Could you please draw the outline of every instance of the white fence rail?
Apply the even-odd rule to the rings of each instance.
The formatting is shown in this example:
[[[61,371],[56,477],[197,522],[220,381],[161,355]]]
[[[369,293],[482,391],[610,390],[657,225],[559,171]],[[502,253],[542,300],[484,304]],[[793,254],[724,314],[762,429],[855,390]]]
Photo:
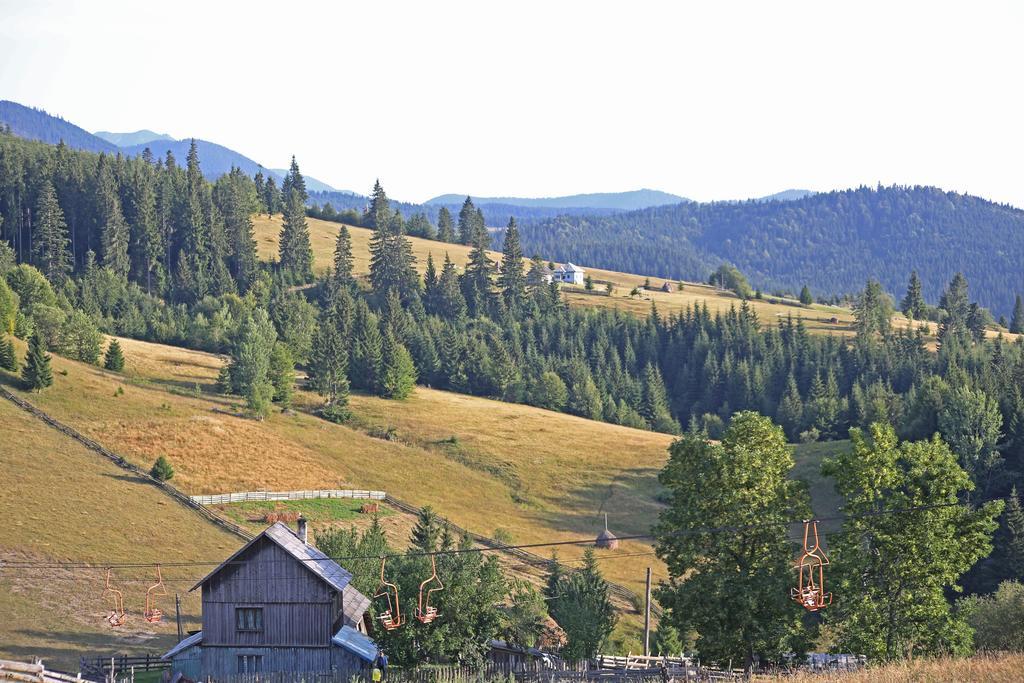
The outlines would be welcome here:
[[[222,494],[189,496],[192,501],[204,505],[214,505],[231,503],[300,500],[331,498],[362,499],[367,500],[383,500],[387,497],[384,491],[360,490],[334,490],[314,490],[275,492],[262,491],[258,492],[243,492]]]

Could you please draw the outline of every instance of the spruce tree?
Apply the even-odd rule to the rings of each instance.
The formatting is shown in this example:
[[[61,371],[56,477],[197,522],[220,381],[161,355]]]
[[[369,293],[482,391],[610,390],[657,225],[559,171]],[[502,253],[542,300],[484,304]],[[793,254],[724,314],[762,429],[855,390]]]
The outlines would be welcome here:
[[[342,287],[348,287],[354,283],[353,274],[353,260],[350,234],[347,226],[343,225],[339,229],[335,246],[332,275],[335,286]]]
[[[1016,297],[1012,317],[1010,324],[1009,331],[1018,334],[1024,334],[1024,300],[1022,300],[1022,296],[1018,294]]]
[[[404,233],[404,222],[400,213],[396,212],[389,219],[387,224],[380,227],[376,227],[370,241],[370,279],[375,294],[384,299],[393,289],[406,301],[418,288],[418,277],[414,268],[415,261],[411,243]]]
[[[477,216],[476,209],[470,197],[467,196],[460,210],[458,222],[458,234],[459,242],[466,245],[472,244],[476,235]]]
[[[510,217],[504,240],[502,261],[499,267],[498,285],[502,292],[506,305],[511,312],[516,313],[521,309],[525,295],[525,278],[523,270],[523,255],[520,245],[518,229],[514,217]]]
[[[679,434],[681,430],[677,421],[672,417],[667,392],[660,371],[653,364],[648,364],[644,371],[643,380],[643,398],[640,411],[650,428],[656,431],[673,434]]]
[[[268,415],[275,388],[270,378],[271,357],[276,340],[276,332],[267,312],[263,309],[257,309],[244,323],[240,332],[238,341],[232,354],[230,374],[234,391],[245,398],[250,411],[255,417],[262,419]]]
[[[807,284],[802,287],[799,297],[799,301],[806,306],[810,306],[813,302],[813,297]]]
[[[371,203],[367,213],[368,227],[378,230],[387,229],[391,222],[391,212],[389,200],[378,178],[374,186],[371,197]]]
[[[101,223],[101,263],[119,276],[127,277],[130,270],[129,247],[130,237],[129,228],[122,209],[117,180],[114,176],[114,171],[105,156],[101,156],[98,168],[97,193],[98,211]]]
[[[403,344],[397,340],[396,336],[390,329],[384,334],[382,349],[382,374],[380,382],[380,395],[385,398],[396,399],[404,399],[408,397],[414,388],[417,376],[415,365],[409,352]]]
[[[112,339],[106,351],[104,358],[104,365],[105,369],[117,372],[121,372],[125,364],[125,360],[122,349],[117,339]]]
[[[436,305],[436,314],[450,321],[456,321],[462,319],[466,314],[466,301],[459,284],[459,277],[455,266],[446,251],[444,264],[438,281]]]
[[[297,179],[292,182],[284,198],[284,211],[279,246],[279,258],[282,271],[292,281],[303,283],[313,280],[313,256],[306,217],[305,204],[302,190],[297,180],[301,180],[296,168]]]
[[[46,351],[41,337],[37,330],[31,337],[29,344],[24,367],[22,369],[22,377],[28,389],[38,392],[52,385],[53,377],[50,363],[51,357]]]
[[[334,294],[332,300],[321,316],[313,344],[310,362],[309,377],[311,385],[326,402],[320,411],[324,418],[334,422],[341,422],[347,420],[351,414],[348,407],[349,395],[349,384],[348,373],[349,357],[348,352],[352,302],[351,297],[347,290],[341,289]]]
[[[901,303],[901,310],[908,318],[918,320],[924,318],[925,308],[926,305],[922,293],[922,285],[920,279],[916,270],[912,270],[906,294]]]
[[[40,193],[36,213],[36,223],[33,246],[33,255],[35,264],[52,283],[59,284],[66,279],[71,270],[70,242],[64,216],[53,185],[48,180],[43,183]]]
[[[439,210],[438,217],[438,226],[437,239],[443,242],[450,243],[455,241],[455,235],[453,222],[451,214],[447,207],[443,207]]]
[[[383,343],[377,316],[371,312],[365,300],[359,299],[355,307],[352,325],[352,336],[349,375],[353,387],[368,392],[378,392],[383,369],[382,350]]]
[[[477,225],[472,240],[473,247],[469,255],[465,273],[463,277],[463,290],[471,317],[475,317],[486,314],[489,308],[492,292],[492,279],[495,269],[495,265],[488,255],[489,237],[485,229]]]
[[[1019,581],[1024,580],[1024,511],[1015,485],[1011,490],[1003,516],[1005,529],[1002,553],[1005,558],[1008,578]]]
[[[3,330],[0,330],[0,368],[15,373],[18,369],[18,362],[12,340],[8,338]]]
[[[209,292],[210,285],[211,247],[209,217],[203,206],[205,183],[200,166],[196,142],[193,138],[187,157],[181,237],[176,250],[177,266],[175,272],[176,284],[179,298],[186,301],[198,301]]]

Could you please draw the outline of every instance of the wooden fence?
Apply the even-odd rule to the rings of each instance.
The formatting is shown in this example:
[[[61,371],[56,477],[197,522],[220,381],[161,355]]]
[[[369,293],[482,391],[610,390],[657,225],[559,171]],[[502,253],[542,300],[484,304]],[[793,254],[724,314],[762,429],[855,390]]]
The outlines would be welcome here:
[[[691,665],[686,667],[618,670],[597,669],[521,671],[512,666],[491,663],[482,668],[451,666],[426,666],[409,669],[388,668],[384,683],[493,683],[501,681],[512,683],[588,683],[596,681],[606,683],[698,683],[743,680],[743,674]],[[369,672],[332,671],[328,672],[288,672],[253,674],[240,674],[216,678],[216,683],[343,683],[364,682],[370,679]]]
[[[170,667],[170,661],[161,660],[159,655],[147,654],[143,656],[129,656],[121,655],[102,656],[89,658],[80,657],[80,669],[83,673],[91,678],[99,680],[106,680],[112,672],[117,676],[126,674],[132,671],[145,671],[162,670]]]
[[[83,678],[81,673],[74,675],[53,670],[47,670],[37,657],[32,663],[28,663],[8,660],[0,660],[0,681],[15,681],[19,683],[86,683],[87,679]]]
[[[331,489],[329,490],[318,490],[271,492],[263,491],[205,495],[195,495],[190,497],[193,502],[203,505],[216,505],[229,503],[302,500],[333,498],[351,499],[386,500],[386,493],[382,491],[364,490],[347,490]]]

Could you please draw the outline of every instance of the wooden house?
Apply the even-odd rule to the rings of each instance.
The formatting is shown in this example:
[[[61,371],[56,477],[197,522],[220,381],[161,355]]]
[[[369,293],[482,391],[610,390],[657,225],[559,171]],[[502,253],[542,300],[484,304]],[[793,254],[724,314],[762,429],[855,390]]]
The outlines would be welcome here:
[[[238,674],[281,672],[357,672],[376,659],[378,648],[366,633],[364,617],[371,601],[349,584],[353,575],[308,543],[306,521],[300,519],[298,534],[280,522],[273,524],[197,583],[191,590],[202,589],[202,630],[187,637],[162,657],[171,661],[172,673],[179,672],[190,679],[221,678]]]

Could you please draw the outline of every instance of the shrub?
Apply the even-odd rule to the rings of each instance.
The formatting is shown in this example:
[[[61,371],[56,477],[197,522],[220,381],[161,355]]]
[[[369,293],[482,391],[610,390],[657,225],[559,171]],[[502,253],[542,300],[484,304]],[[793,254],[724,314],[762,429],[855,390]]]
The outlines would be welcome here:
[[[160,481],[167,481],[174,477],[174,470],[170,463],[165,457],[160,455],[154,463],[150,471],[150,475]]]
[[[978,650],[989,651],[1024,651],[1024,619],[1020,618],[1024,610],[1024,585],[1016,581],[1005,581],[999,585],[995,593],[987,596],[970,596],[959,601],[958,606],[960,612],[975,632],[975,646]]]

